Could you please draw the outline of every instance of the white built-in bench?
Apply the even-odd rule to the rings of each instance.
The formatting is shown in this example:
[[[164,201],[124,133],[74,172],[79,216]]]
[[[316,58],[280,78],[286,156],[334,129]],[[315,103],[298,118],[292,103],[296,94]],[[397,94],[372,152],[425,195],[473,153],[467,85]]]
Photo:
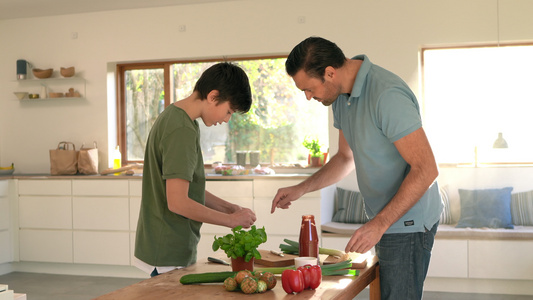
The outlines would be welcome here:
[[[436,237],[438,239],[467,239],[490,240],[526,240],[533,241],[533,226],[515,226],[514,229],[488,228],[456,228],[455,225],[442,224],[439,225]],[[360,228],[363,224],[353,224],[334,222],[329,222],[321,225],[322,235],[326,237],[340,237],[349,238],[356,229]]]
[[[486,169],[478,168],[464,169],[456,168],[441,171],[439,183],[448,190],[447,216],[443,215],[437,232],[428,274],[425,284],[425,290],[476,293],[533,295],[533,181],[533,168],[500,168]],[[495,228],[471,228],[455,228],[461,217],[461,199],[459,189],[475,190],[500,189],[513,186],[512,194],[513,208],[513,229]],[[335,191],[338,187],[331,187],[322,191],[322,218],[321,227],[322,247],[344,249],[353,232],[364,224],[354,223],[335,222]],[[517,195],[520,195],[520,202],[516,202]]]

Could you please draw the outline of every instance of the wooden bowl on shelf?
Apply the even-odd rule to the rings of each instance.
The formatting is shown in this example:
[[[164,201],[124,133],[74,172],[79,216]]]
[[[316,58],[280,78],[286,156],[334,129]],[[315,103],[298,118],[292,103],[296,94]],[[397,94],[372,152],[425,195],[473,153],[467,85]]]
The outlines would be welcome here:
[[[49,95],[50,98],[59,98],[64,97],[64,93],[62,93],[50,92]]]
[[[39,78],[40,79],[45,79],[51,77],[53,70],[52,68],[48,69],[43,69],[34,68],[32,71],[35,77]]]
[[[64,77],[71,77],[75,75],[75,67],[70,67],[66,68],[62,67],[60,69],[60,74]]]

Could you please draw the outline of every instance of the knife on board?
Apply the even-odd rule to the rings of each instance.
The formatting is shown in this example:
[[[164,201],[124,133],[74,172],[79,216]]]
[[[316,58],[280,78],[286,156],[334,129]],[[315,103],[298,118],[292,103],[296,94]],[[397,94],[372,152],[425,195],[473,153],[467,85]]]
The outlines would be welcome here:
[[[217,263],[225,265],[230,265],[229,263],[221,259],[216,258],[212,257],[207,257],[208,261],[215,263]]]

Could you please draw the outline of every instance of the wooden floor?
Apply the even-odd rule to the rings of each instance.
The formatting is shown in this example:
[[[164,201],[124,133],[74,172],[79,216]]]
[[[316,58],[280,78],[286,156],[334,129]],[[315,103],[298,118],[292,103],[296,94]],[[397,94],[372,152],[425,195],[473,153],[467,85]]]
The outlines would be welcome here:
[[[99,296],[143,280],[138,278],[127,278],[105,277],[58,275],[30,273],[16,272],[0,276],[0,284],[6,284],[17,293],[25,293],[28,300],[87,300]],[[533,296],[498,295],[478,294],[452,293],[432,292],[424,292],[424,300],[443,300],[447,299],[458,300],[520,300],[533,299]],[[354,299],[359,300],[365,300],[369,299],[369,295],[368,288],[362,292]]]

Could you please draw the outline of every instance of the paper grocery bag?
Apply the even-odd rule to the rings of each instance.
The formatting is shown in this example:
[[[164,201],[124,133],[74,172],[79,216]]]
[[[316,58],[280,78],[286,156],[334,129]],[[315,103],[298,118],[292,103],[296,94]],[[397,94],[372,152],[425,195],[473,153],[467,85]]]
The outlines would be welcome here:
[[[94,142],[94,148],[84,148],[84,145],[81,146],[78,156],[78,169],[79,173],[83,174],[90,175],[98,174],[98,163],[99,159],[98,155],[98,151],[96,142]]]
[[[65,141],[59,143],[57,149],[50,150],[50,167],[51,175],[69,175],[76,174],[78,169],[78,155],[74,144],[70,142],[63,142]]]

